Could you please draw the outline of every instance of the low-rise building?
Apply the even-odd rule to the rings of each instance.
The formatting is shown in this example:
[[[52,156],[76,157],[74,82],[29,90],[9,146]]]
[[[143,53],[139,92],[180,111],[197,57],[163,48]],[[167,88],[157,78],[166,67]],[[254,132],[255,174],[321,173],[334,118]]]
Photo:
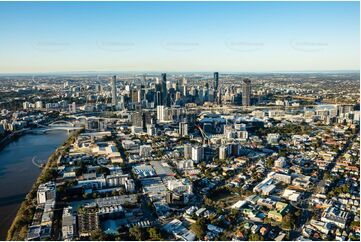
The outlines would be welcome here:
[[[37,192],[37,203],[40,204],[45,204],[47,201],[56,199],[56,186],[54,182],[47,182],[49,183],[44,183],[39,185]]]
[[[73,240],[76,235],[77,230],[76,225],[76,217],[73,212],[72,209],[72,207],[65,207],[63,211],[62,220],[62,239],[66,241]]]
[[[173,234],[176,238],[185,241],[194,241],[196,238],[195,234],[184,226],[180,220],[176,219],[175,219],[163,226],[163,229],[169,233]]]
[[[344,211],[336,207],[328,207],[323,213],[321,219],[321,221],[330,223],[334,224],[338,227],[342,229],[344,229],[346,225],[349,216],[349,212]]]

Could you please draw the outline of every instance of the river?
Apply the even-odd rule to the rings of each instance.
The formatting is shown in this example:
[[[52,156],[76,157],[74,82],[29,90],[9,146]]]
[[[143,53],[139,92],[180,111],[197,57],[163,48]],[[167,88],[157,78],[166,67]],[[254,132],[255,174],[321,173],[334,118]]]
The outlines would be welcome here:
[[[7,232],[17,212],[21,203],[39,175],[41,170],[33,164],[32,160],[34,156],[36,161],[40,160],[45,161],[57,147],[61,145],[69,135],[66,131],[55,131],[42,134],[26,134],[5,146],[0,152],[0,240],[5,240]]]

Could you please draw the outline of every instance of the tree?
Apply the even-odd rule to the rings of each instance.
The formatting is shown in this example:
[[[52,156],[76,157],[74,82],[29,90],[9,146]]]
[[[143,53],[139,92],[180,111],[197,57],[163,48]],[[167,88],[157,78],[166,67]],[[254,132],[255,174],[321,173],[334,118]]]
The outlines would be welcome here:
[[[157,229],[159,228],[154,227],[152,227],[148,229],[149,239],[150,240],[158,241],[163,239],[161,234],[159,230]]]
[[[27,226],[23,226],[20,230],[19,235],[20,238],[26,238],[28,230]]]
[[[325,180],[329,180],[331,178],[330,173],[326,171],[323,176],[324,181]]]
[[[197,221],[197,222],[192,224],[191,226],[191,230],[194,232],[198,239],[202,240],[204,238],[206,229],[206,224],[204,219],[200,219],[198,220]]]
[[[109,175],[110,174],[110,170],[108,168],[104,167],[99,167],[96,169],[96,173],[98,174],[102,174]]]
[[[274,166],[274,161],[271,159],[267,159],[266,161],[266,165],[265,163],[266,167],[271,168]]]
[[[114,240],[114,236],[107,234],[100,229],[96,229],[98,230],[93,231],[90,236],[90,239],[93,241],[99,241],[110,240]]]
[[[254,235],[253,233],[249,236],[249,240],[252,241],[264,241],[264,238],[260,235],[255,233]]]
[[[292,229],[293,224],[294,220],[293,222],[293,217],[289,214],[288,214],[284,216],[282,220],[281,227],[282,225],[282,228],[287,230]]]
[[[130,237],[134,240],[140,241],[142,240],[146,240],[146,236],[145,232],[142,228],[134,226],[129,229],[129,233]]]
[[[352,221],[350,224],[350,228],[354,229],[358,227],[360,227],[360,221]]]
[[[205,197],[204,202],[205,205],[208,206],[213,206],[213,201],[209,198]]]

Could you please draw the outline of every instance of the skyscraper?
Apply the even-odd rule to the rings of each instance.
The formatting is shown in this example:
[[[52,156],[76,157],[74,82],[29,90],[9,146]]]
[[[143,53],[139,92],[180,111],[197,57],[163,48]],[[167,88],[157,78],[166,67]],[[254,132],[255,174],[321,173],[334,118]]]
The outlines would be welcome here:
[[[112,101],[112,105],[115,106],[117,102],[116,87],[116,76],[114,75],[111,80],[111,87]]]
[[[131,115],[132,125],[132,126],[139,127],[143,127],[143,113],[141,112],[135,112]]]
[[[249,79],[245,79],[243,80],[242,95],[242,106],[250,106],[251,102],[251,80]]]
[[[162,73],[161,76],[161,87],[162,101],[162,105],[167,106],[168,106],[168,101],[167,84],[166,73]]]
[[[164,115],[165,117],[164,112],[165,107],[162,105],[158,105],[157,108],[157,120],[161,122],[165,121],[164,120]]]
[[[213,84],[214,90],[218,91],[216,90],[218,90],[219,80],[219,73],[218,72],[214,72],[214,86]]]
[[[188,123],[186,122],[180,122],[179,125],[179,133],[180,137],[183,137],[188,136]]]
[[[217,96],[216,101],[219,106],[220,105],[222,104],[222,93],[220,87],[217,93],[216,91],[216,98]]]
[[[220,98],[222,98],[218,95],[220,95],[218,91],[219,85],[219,74],[218,72],[214,72],[214,81],[213,85],[214,93],[214,102],[220,105]]]
[[[131,101],[134,103],[139,103],[140,101],[139,95],[140,93],[138,89],[133,89],[131,92]]]

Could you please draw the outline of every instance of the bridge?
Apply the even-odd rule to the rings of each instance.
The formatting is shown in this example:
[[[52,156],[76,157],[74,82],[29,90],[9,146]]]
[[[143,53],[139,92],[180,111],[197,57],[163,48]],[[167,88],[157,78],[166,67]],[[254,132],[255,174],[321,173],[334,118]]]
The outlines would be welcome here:
[[[118,118],[103,117],[99,116],[93,116],[77,115],[69,115],[66,117],[70,118],[78,120],[76,121],[80,121],[97,120],[114,121],[116,121],[120,119]],[[124,110],[119,113],[124,113],[128,111],[126,110]]]
[[[48,125],[50,127],[75,127],[75,124],[72,123],[68,121],[62,120],[58,120],[54,122],[53,122]]]
[[[53,127],[42,129],[41,128],[41,132],[45,133],[47,132],[56,131],[63,130],[69,132],[77,130],[80,130],[84,128],[85,127],[74,127],[60,126],[56,126],[58,127]]]
[[[38,127],[41,129],[37,129],[29,130],[29,132],[34,133],[44,133],[48,132],[55,131],[63,130],[69,132],[76,130],[80,130],[84,128],[85,127],[79,126],[75,126],[75,124],[71,123],[72,122],[62,120],[58,120],[46,126],[47,125],[38,124]]]
[[[51,127],[47,128],[33,129],[26,132],[31,133],[36,133],[34,134],[45,133],[55,131],[65,131],[69,132],[77,130],[80,130],[84,128],[82,127],[65,127],[59,126],[57,127]]]

